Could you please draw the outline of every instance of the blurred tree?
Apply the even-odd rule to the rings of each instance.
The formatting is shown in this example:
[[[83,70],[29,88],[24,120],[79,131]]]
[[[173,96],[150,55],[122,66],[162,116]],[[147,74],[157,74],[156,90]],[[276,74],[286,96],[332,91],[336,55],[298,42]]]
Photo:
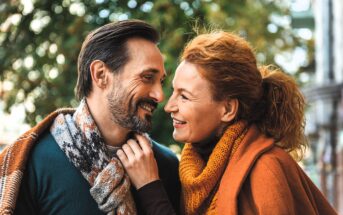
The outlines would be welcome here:
[[[289,5],[281,0],[276,1],[268,0],[220,0],[216,1],[208,0],[176,0],[170,1],[166,0],[146,1],[131,0],[127,1],[117,0],[62,0],[58,1],[44,0],[13,0],[0,4],[0,99],[5,100],[7,112],[15,104],[24,103],[26,109],[27,121],[32,125],[41,120],[44,116],[58,107],[69,106],[77,106],[78,102],[74,97],[74,90],[77,74],[77,57],[83,40],[89,31],[109,22],[133,18],[145,20],[153,25],[161,32],[162,38],[159,46],[165,57],[165,63],[167,71],[170,75],[166,81],[165,92],[169,97],[172,75],[177,65],[179,54],[186,42],[194,36],[193,26],[196,22],[200,26],[212,26],[235,32],[248,39],[256,50],[257,58],[260,63],[274,63],[274,56],[282,51],[291,50],[298,46],[308,46],[307,41],[303,41],[293,33],[290,27]],[[162,108],[165,103],[157,110],[154,117],[154,125],[152,136],[156,139],[168,145],[174,142],[171,137],[172,127],[170,117],[165,114]]]

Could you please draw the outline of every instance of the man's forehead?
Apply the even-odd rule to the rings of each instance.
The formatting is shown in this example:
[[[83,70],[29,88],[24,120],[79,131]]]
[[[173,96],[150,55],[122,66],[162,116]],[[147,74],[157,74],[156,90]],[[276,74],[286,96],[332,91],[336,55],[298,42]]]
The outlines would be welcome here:
[[[142,49],[149,47],[155,47],[159,50],[156,43],[153,42],[144,38],[136,37],[132,37],[134,38],[130,38],[126,41],[126,45],[129,51],[142,51]]]
[[[132,39],[127,41],[127,52],[129,59],[129,61],[139,59],[143,61],[147,64],[153,64],[157,62],[159,63],[163,63],[164,62],[164,58],[161,53],[160,50],[156,44],[148,40],[144,39],[136,38],[137,39]]]

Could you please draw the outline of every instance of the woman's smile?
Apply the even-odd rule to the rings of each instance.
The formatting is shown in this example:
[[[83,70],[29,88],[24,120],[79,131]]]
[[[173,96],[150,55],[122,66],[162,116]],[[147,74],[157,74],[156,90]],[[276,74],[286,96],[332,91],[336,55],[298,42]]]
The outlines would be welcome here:
[[[173,123],[174,128],[182,128],[186,126],[186,122],[184,121],[178,120],[176,117],[175,119],[172,115]]]

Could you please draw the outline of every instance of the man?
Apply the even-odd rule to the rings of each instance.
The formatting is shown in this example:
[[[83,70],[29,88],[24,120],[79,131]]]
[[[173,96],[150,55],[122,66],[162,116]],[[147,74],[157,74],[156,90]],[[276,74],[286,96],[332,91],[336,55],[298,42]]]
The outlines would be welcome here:
[[[83,44],[78,59],[78,79],[76,89],[78,98],[82,101],[76,110],[70,109],[60,109],[52,113],[41,122],[23,135],[12,145],[5,149],[0,156],[0,214],[144,214],[144,206],[137,199],[139,193],[130,186],[130,182],[121,164],[115,155],[118,148],[137,133],[143,133],[151,130],[151,117],[159,102],[163,101],[162,83],[165,77],[165,72],[162,55],[156,45],[159,36],[156,30],[146,23],[138,20],[132,20],[108,24],[99,28],[88,35]],[[180,184],[178,178],[178,159],[168,149],[152,141],[152,148],[159,167],[160,185],[165,187],[169,199],[177,211],[179,202]]]

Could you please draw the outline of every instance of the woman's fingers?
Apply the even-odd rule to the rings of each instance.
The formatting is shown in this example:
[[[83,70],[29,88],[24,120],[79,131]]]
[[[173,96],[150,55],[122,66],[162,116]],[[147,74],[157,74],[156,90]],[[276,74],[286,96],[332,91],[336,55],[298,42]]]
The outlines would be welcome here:
[[[122,147],[122,149],[124,152],[129,162],[133,162],[135,159],[135,154],[132,149],[130,145],[128,144],[124,144]]]
[[[129,161],[125,153],[122,149],[119,149],[116,153],[118,157],[125,167],[126,166],[127,166]]]
[[[149,159],[149,158],[154,155],[147,150],[143,151],[140,145],[137,141],[133,139],[129,139],[126,144],[125,143],[122,147],[122,152],[124,153],[125,157],[126,164],[124,164],[128,167],[132,167],[133,165],[137,165],[138,162],[140,162],[145,159]]]
[[[131,139],[127,141],[127,145],[129,145],[131,149],[135,156],[136,157],[138,158],[142,156],[142,150],[140,146],[139,145],[136,140],[132,139]]]
[[[135,133],[135,137],[137,140],[140,146],[145,153],[150,153],[152,151],[151,147],[151,143],[149,139],[147,137],[137,133]]]
[[[138,189],[147,184],[151,182],[159,179],[158,170],[157,164],[152,151],[150,144],[150,140],[145,137],[141,135],[136,135],[137,141],[132,139],[128,140],[126,144],[123,145],[121,149],[117,151],[118,158],[120,159],[134,186]]]

